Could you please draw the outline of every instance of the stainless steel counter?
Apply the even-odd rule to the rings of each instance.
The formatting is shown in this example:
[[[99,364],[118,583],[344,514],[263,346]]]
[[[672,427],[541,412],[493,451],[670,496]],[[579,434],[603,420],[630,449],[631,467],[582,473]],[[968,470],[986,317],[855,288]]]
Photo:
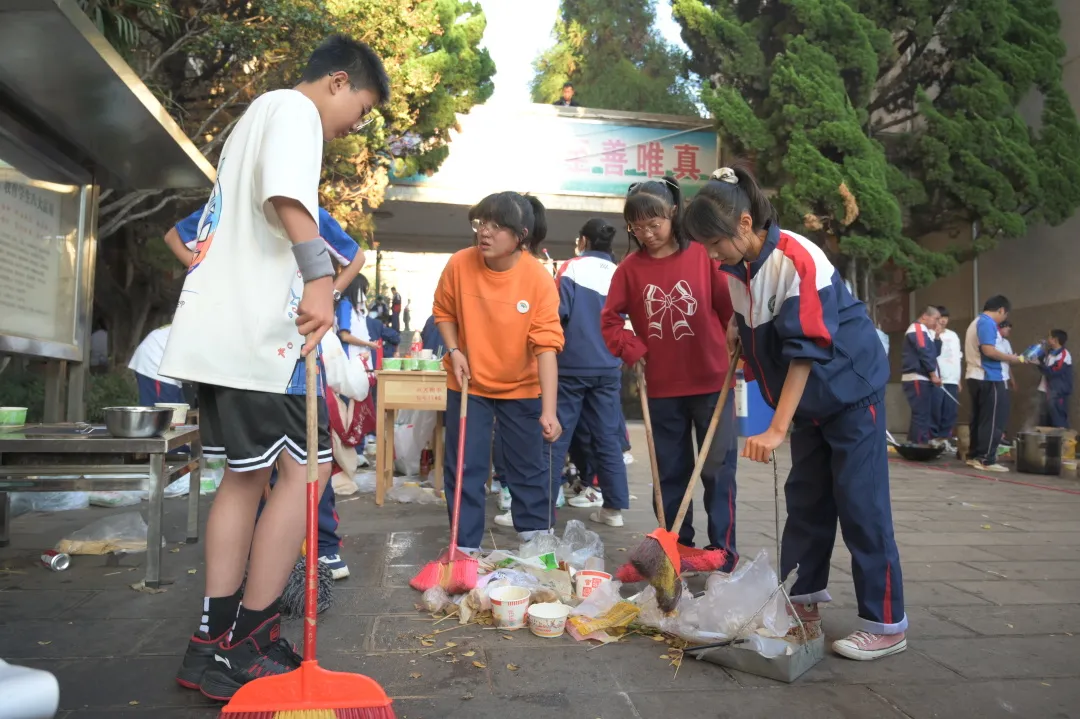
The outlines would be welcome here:
[[[8,545],[10,528],[10,492],[57,491],[105,491],[146,490],[149,494],[147,553],[145,584],[151,588],[161,585],[161,559],[163,492],[168,483],[186,473],[191,473],[188,507],[187,543],[198,542],[199,491],[202,469],[204,465],[198,426],[175,427],[160,437],[137,439],[111,437],[104,428],[85,425],[28,425],[15,430],[0,429],[0,546]],[[168,454],[186,446],[190,448],[190,452]]]

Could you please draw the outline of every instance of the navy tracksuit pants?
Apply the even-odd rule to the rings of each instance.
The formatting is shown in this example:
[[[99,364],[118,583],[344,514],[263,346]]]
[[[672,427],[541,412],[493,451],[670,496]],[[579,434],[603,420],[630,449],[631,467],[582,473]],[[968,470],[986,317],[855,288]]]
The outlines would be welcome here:
[[[927,444],[932,437],[934,393],[935,387],[931,382],[922,380],[902,381],[902,387],[911,409],[911,418],[908,435],[908,442],[915,444]]]
[[[579,427],[584,426],[588,432],[587,447],[581,447],[598,479],[605,509],[629,509],[629,494],[626,468],[622,456],[622,434],[625,430],[621,420],[621,375],[615,374],[606,376],[559,376],[557,414],[563,433],[553,445],[551,455],[555,475],[559,477],[572,441]],[[584,483],[591,481],[591,476],[581,478]]]
[[[718,393],[666,398],[648,398],[666,522],[669,529],[674,520],[693,471],[697,456],[694,439],[703,440],[719,397]],[[729,558],[723,570],[728,571],[737,564],[736,537],[736,468],[738,455],[734,392],[730,392],[703,469],[700,480],[704,488],[704,503],[708,518],[708,545],[725,549]],[[692,503],[679,534],[680,544],[694,547],[693,507]]]
[[[819,423],[797,421],[791,437],[792,468],[785,485],[787,516],[782,539],[781,573],[785,576],[798,565],[798,577],[791,592],[792,603],[805,604],[830,601],[827,588],[837,523],[852,558],[852,572],[862,630],[878,634],[895,634],[906,630],[907,622],[903,601],[903,586],[899,556],[894,537],[891,511],[884,403],[875,397],[871,404],[847,409]]]
[[[933,394],[933,404],[932,437],[940,439],[951,439],[958,417],[959,385],[955,384],[944,384],[939,387],[934,387]]]
[[[551,446],[544,441],[540,424],[541,399],[498,399],[469,395],[458,545],[464,548],[479,548],[484,537],[486,486],[492,455],[492,441],[495,422],[499,424],[495,444],[496,452],[501,447],[505,473],[502,479],[510,491],[512,502],[511,510],[515,529],[520,532],[550,529],[554,522],[554,501],[557,495],[559,476],[549,476],[548,461]],[[449,513],[452,517],[458,452],[459,421],[448,421],[446,428],[444,483]],[[459,417],[462,393],[450,390],[447,394],[446,417]]]
[[[1068,415],[1068,396],[1055,396],[1051,395],[1047,392],[1040,392],[1040,425],[1045,426],[1059,428],[1069,428]]]
[[[157,403],[170,403],[177,404],[186,402],[183,392],[182,387],[159,381],[136,372],[136,377],[140,406],[153,407]]]

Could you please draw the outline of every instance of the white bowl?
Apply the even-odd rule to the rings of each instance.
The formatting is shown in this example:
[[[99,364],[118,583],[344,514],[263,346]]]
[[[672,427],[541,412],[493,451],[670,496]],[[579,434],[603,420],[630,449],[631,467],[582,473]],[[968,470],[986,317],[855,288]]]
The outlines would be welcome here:
[[[528,611],[529,623],[532,633],[539,637],[552,638],[560,636],[564,633],[566,621],[571,607],[557,602],[533,604]]]

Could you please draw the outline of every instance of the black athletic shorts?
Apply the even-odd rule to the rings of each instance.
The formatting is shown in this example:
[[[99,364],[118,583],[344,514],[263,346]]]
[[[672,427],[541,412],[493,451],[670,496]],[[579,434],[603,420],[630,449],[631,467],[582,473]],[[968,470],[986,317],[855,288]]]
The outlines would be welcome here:
[[[306,396],[268,393],[201,384],[198,389],[200,429],[204,455],[208,458],[226,459],[230,469],[240,472],[272,467],[283,449],[298,463],[306,464]],[[318,460],[320,464],[332,461],[332,450],[325,400],[318,398]]]

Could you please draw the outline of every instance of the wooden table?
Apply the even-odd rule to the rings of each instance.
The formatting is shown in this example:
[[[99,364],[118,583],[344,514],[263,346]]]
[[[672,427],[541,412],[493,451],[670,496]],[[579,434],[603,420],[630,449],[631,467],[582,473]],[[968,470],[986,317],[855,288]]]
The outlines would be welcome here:
[[[393,485],[394,443],[394,427],[397,410],[409,409],[435,411],[436,419],[432,448],[434,463],[433,469],[435,491],[441,495],[443,488],[443,438],[444,416],[447,398],[446,373],[442,371],[381,370],[376,372],[377,384],[376,412],[377,416],[376,443],[376,504],[380,506],[384,503],[385,494]]]
[[[158,437],[136,439],[112,437],[104,428],[73,425],[28,425],[22,428],[0,431],[0,546],[8,545],[10,522],[10,492],[101,491],[148,490],[148,522],[145,585],[154,589],[164,582],[161,577],[163,493],[166,484],[190,472],[186,541],[190,544],[199,540],[199,503],[201,476],[204,460],[198,426],[175,427]],[[185,446],[191,447],[186,454],[168,454]]]

